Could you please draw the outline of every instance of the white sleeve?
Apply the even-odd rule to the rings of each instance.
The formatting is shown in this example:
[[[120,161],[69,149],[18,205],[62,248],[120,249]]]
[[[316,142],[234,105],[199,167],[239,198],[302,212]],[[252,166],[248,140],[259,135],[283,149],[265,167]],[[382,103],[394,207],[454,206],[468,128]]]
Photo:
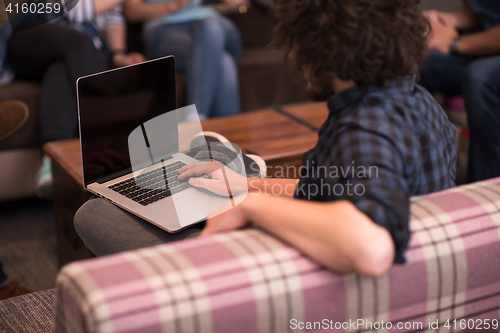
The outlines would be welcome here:
[[[104,24],[105,26],[114,25],[118,25],[125,24],[125,20],[122,13],[123,8],[122,4],[118,4],[106,12],[101,15],[104,16]]]
[[[93,0],[79,0],[76,6],[69,11],[66,16],[69,21],[73,23],[82,23],[91,21],[96,17],[95,12],[94,4]]]

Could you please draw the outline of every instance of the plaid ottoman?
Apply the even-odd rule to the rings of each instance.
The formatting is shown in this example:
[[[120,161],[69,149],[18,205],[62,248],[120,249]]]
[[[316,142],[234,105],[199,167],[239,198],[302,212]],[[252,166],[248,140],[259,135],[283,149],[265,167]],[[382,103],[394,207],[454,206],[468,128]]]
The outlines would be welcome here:
[[[285,332],[318,331],[366,332],[378,330],[400,332],[437,331],[448,332],[475,331],[480,328],[482,332],[499,332],[500,310],[500,179],[483,182],[412,199],[412,238],[406,255],[407,264],[395,266],[381,278],[371,278],[353,274],[341,276],[319,266],[293,248],[258,230],[243,230],[207,238],[185,241],[69,264],[58,275],[58,298],[55,332]]]

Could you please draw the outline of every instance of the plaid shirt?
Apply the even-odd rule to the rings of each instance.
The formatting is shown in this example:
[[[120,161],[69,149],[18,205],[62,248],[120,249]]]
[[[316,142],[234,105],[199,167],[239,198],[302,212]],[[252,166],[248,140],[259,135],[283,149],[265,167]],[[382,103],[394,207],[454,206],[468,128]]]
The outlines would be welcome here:
[[[394,79],[386,83],[383,87],[374,83],[356,87],[330,97],[327,102],[330,113],[328,118],[320,129],[318,145],[304,155],[300,181],[295,192],[295,198],[317,201],[349,200],[376,223],[388,229],[395,243],[396,251],[395,263],[405,263],[403,255],[409,240],[409,197],[442,190],[455,186],[454,182],[456,171],[457,154],[455,139],[455,129],[433,97],[422,87],[416,84],[416,75]]]

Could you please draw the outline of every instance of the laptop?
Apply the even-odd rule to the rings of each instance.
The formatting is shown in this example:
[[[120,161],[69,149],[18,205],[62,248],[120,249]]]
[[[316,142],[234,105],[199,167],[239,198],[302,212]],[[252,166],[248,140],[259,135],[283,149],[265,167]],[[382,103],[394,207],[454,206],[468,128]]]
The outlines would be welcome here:
[[[209,213],[214,210],[224,211],[231,208],[230,196],[219,196],[191,187],[187,181],[179,181],[177,169],[186,165],[197,161],[193,158],[179,151],[179,137],[176,105],[175,60],[173,55],[130,66],[82,77],[77,80],[77,94],[84,187],[90,192],[139,217],[169,232],[173,233],[206,219]]]

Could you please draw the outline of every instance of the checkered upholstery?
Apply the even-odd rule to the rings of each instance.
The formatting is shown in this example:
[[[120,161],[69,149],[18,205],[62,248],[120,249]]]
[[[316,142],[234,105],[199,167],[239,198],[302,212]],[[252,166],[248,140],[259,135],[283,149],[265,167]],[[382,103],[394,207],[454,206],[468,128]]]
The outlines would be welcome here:
[[[484,182],[412,199],[411,240],[406,255],[408,262],[403,266],[395,266],[385,275],[379,278],[371,278],[354,275],[341,276],[321,268],[294,249],[258,230],[237,231],[208,238],[190,240],[69,264],[58,275],[58,299],[55,332],[292,332],[290,320],[294,319],[298,322],[321,322],[326,319],[341,323],[362,319],[372,322],[421,322],[427,330],[429,321],[444,324],[447,319],[499,319],[500,299],[500,179]],[[365,327],[349,327],[345,331],[365,331]],[[419,331],[413,328],[400,331],[408,332]]]

